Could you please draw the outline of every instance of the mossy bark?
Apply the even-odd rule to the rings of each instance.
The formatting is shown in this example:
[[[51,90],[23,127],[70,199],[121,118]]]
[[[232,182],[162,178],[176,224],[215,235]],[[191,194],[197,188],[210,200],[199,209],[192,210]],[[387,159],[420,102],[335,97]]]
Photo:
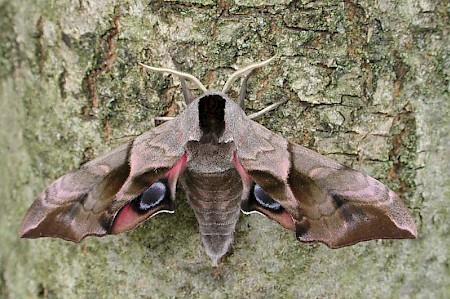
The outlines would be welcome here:
[[[443,298],[450,294],[449,237],[450,164],[449,33],[448,3],[436,0],[384,1],[194,0],[164,1],[5,1],[0,1],[0,78],[1,82],[0,143],[1,206],[0,229],[0,298],[55,298],[240,297],[320,298],[399,297]],[[297,143],[307,146],[376,177],[396,190],[410,208],[419,228],[419,238],[415,240],[373,241],[332,251],[323,245],[298,243],[293,234],[258,216],[242,217],[237,228],[234,249],[215,273],[200,243],[196,221],[181,192],[177,198],[177,214],[156,216],[132,232],[114,237],[88,238],[79,245],[52,239],[19,240],[18,231],[23,215],[37,194],[54,179],[124,141],[154,127],[154,116],[175,115],[183,107],[179,81],[171,76],[143,72],[137,63],[176,68],[195,75],[211,88],[220,88],[229,74],[237,67],[279,54],[277,61],[257,72],[251,80],[246,106],[249,114],[283,98],[289,98],[288,103],[259,121],[270,129]],[[236,83],[230,96],[237,94],[239,87]]]

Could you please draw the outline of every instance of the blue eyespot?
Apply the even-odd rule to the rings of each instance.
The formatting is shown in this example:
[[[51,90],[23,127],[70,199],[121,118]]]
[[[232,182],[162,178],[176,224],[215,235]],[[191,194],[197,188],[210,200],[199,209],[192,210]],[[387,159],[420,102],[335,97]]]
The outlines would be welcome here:
[[[168,193],[168,188],[165,182],[160,180],[154,183],[149,187],[142,193],[131,202],[131,204],[134,210],[139,213],[144,213],[153,208],[159,205],[166,197]]]
[[[281,205],[276,201],[271,198],[259,185],[255,184],[253,190],[253,194],[255,199],[257,203],[265,208],[272,210],[278,210],[282,209]]]

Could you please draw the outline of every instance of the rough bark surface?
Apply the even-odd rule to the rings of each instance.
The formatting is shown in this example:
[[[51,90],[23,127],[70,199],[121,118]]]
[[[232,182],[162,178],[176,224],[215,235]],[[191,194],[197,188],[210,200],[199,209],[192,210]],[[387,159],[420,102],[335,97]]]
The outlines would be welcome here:
[[[0,207],[3,211],[0,221],[0,298],[154,298],[158,297],[251,298],[369,298],[444,298],[450,295],[449,210],[450,190],[449,7],[446,1],[430,0],[395,1],[391,0],[345,1],[240,0],[118,1],[0,1],[0,84],[1,100],[0,123]],[[159,215],[133,231],[119,236],[86,239],[80,245],[53,239],[26,240],[18,238],[18,229],[24,213],[36,196],[51,181],[131,137],[154,127],[153,116],[173,116],[183,108],[179,81],[171,76],[143,72],[138,63],[177,68],[195,75],[207,86],[220,88],[229,74],[237,67],[279,54],[277,62],[257,72],[251,80],[246,104],[248,112],[254,112],[282,98],[288,98],[289,102],[259,122],[290,140],[309,147],[378,178],[398,192],[410,208],[419,228],[419,238],[414,240],[366,242],[338,250],[330,250],[323,245],[298,243],[293,234],[258,216],[240,217],[232,252],[215,272],[200,244],[197,222],[180,191],[175,215]],[[231,95],[237,95],[240,86],[236,83]]]

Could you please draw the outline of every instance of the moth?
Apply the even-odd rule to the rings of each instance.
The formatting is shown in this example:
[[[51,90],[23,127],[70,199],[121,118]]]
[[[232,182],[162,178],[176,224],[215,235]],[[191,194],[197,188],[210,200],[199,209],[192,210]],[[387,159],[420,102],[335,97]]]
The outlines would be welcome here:
[[[88,236],[101,236],[128,231],[147,219],[161,212],[173,213],[176,184],[180,182],[198,221],[202,244],[214,267],[227,252],[233,242],[235,227],[241,211],[246,214],[259,213],[275,221],[285,228],[295,232],[297,239],[303,242],[321,242],[333,249],[373,239],[392,239],[415,238],[417,233],[413,218],[399,197],[389,188],[373,178],[336,162],[314,151],[288,141],[252,120],[286,102],[281,101],[249,116],[244,113],[243,106],[248,78],[254,69],[267,65],[272,59],[250,65],[237,71],[229,77],[222,91],[208,89],[194,76],[171,69],[143,66],[154,71],[171,73],[178,76],[187,106],[181,114],[108,153],[83,165],[79,169],[62,176],[50,185],[37,197],[24,218],[19,234],[25,238],[54,237],[77,242]],[[234,80],[246,74],[236,103],[226,95]],[[185,79],[195,84],[204,93],[195,99],[187,85]]]

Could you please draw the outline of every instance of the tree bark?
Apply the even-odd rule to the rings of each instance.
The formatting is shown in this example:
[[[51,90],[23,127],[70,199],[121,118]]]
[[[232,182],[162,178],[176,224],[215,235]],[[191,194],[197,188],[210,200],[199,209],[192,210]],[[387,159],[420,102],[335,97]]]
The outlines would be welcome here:
[[[383,1],[202,0],[116,1],[16,1],[0,1],[0,78],[1,82],[0,143],[1,207],[4,212],[0,218],[0,298],[82,298],[213,297],[347,298],[362,297],[446,297],[450,294],[449,251],[450,148],[449,51],[449,32],[448,4],[439,0]],[[396,190],[410,208],[418,226],[419,236],[417,240],[372,241],[337,250],[318,244],[302,244],[296,241],[294,234],[259,216],[240,217],[232,252],[215,271],[200,244],[196,220],[181,191],[177,197],[177,212],[173,215],[159,215],[129,233],[101,238],[87,238],[80,245],[53,239],[23,240],[18,237],[19,226],[26,210],[44,187],[58,177],[131,138],[154,127],[154,116],[174,116],[184,108],[178,79],[171,76],[144,72],[137,62],[178,69],[194,75],[210,88],[221,88],[229,74],[239,67],[276,55],[280,58],[251,77],[245,111],[252,113],[283,98],[288,98],[288,103],[258,121],[273,131],[377,178]],[[237,82],[230,93],[234,98],[240,89]]]

